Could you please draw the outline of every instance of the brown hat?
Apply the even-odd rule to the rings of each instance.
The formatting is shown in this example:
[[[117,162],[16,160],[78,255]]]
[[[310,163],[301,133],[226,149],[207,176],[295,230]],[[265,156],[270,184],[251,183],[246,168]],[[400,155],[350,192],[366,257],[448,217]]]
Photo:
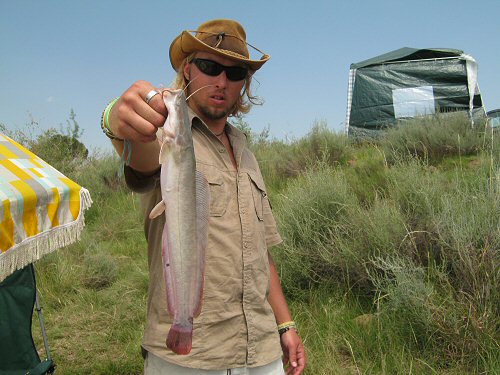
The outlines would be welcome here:
[[[237,21],[226,19],[216,19],[204,23],[199,26],[197,30],[186,30],[176,37],[170,46],[169,55],[172,66],[177,71],[186,57],[195,52],[209,52],[241,62],[245,63],[251,70],[257,70],[271,57],[246,42],[246,34],[242,26]],[[258,60],[249,59],[250,57],[247,45],[261,53],[262,57]]]

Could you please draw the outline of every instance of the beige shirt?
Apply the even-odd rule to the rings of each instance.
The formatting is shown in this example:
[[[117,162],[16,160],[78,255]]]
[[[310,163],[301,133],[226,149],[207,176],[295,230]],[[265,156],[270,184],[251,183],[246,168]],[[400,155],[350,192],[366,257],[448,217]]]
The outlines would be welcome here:
[[[270,284],[268,253],[268,248],[281,242],[261,174],[256,159],[246,146],[246,136],[228,123],[226,130],[231,143],[238,168],[235,169],[224,146],[210,130],[191,112],[193,138],[197,167],[208,180],[211,194],[208,248],[206,254],[204,296],[201,315],[194,319],[193,348],[189,355],[177,355],[166,347],[165,342],[172,320],[167,311],[166,296],[161,257],[161,239],[165,216],[150,220],[146,217],[161,198],[159,186],[159,174],[143,180],[129,169],[125,173],[128,185],[135,191],[141,191],[145,217],[145,232],[148,243],[148,256],[150,276],[146,327],[142,347],[159,357],[182,366],[204,369],[223,369],[247,366],[252,367],[265,365],[279,358],[282,354],[274,315],[267,298]]]

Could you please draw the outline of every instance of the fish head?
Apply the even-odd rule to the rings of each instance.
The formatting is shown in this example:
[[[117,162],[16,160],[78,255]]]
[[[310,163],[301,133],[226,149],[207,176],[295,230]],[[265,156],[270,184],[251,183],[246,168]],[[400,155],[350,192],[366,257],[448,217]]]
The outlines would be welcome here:
[[[168,113],[166,121],[163,127],[162,145],[160,153],[160,165],[164,162],[171,149],[176,148],[174,149],[192,148],[192,141],[191,124],[189,118],[187,102],[183,89],[164,89],[162,92],[162,96]]]
[[[168,114],[165,126],[167,126],[166,130],[176,137],[179,135],[183,135],[187,132],[191,133],[191,125],[189,121],[188,109],[186,97],[184,91],[181,89],[165,89],[162,93],[163,98]]]

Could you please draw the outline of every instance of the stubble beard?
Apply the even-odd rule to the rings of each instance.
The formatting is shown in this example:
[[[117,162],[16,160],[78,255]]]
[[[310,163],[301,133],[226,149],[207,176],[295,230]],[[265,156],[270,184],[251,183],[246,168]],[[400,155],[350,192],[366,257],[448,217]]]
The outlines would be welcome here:
[[[201,106],[200,109],[201,115],[205,116],[203,117],[209,120],[214,121],[220,120],[228,116],[228,111],[224,109],[220,109],[220,110],[210,108],[207,106]]]
[[[195,94],[190,100],[193,105],[192,108],[196,108],[199,112],[198,114],[206,120],[209,121],[218,121],[222,119],[226,118],[231,114],[235,104],[230,107],[211,106],[207,101],[208,99],[197,97]]]

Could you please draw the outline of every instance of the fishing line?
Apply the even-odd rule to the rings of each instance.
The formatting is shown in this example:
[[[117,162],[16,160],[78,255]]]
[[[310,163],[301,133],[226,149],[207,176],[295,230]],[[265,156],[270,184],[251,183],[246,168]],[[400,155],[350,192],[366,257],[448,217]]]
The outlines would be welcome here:
[[[216,85],[211,84],[209,85],[203,86],[196,90],[192,93],[186,98],[186,102],[188,100],[195,94],[201,90],[207,88],[207,87],[216,86]]]
[[[200,77],[200,75],[199,75],[197,76],[193,79],[188,81],[188,84],[187,82],[186,86],[183,91],[184,91],[185,95],[190,84],[196,80],[196,79]]]

